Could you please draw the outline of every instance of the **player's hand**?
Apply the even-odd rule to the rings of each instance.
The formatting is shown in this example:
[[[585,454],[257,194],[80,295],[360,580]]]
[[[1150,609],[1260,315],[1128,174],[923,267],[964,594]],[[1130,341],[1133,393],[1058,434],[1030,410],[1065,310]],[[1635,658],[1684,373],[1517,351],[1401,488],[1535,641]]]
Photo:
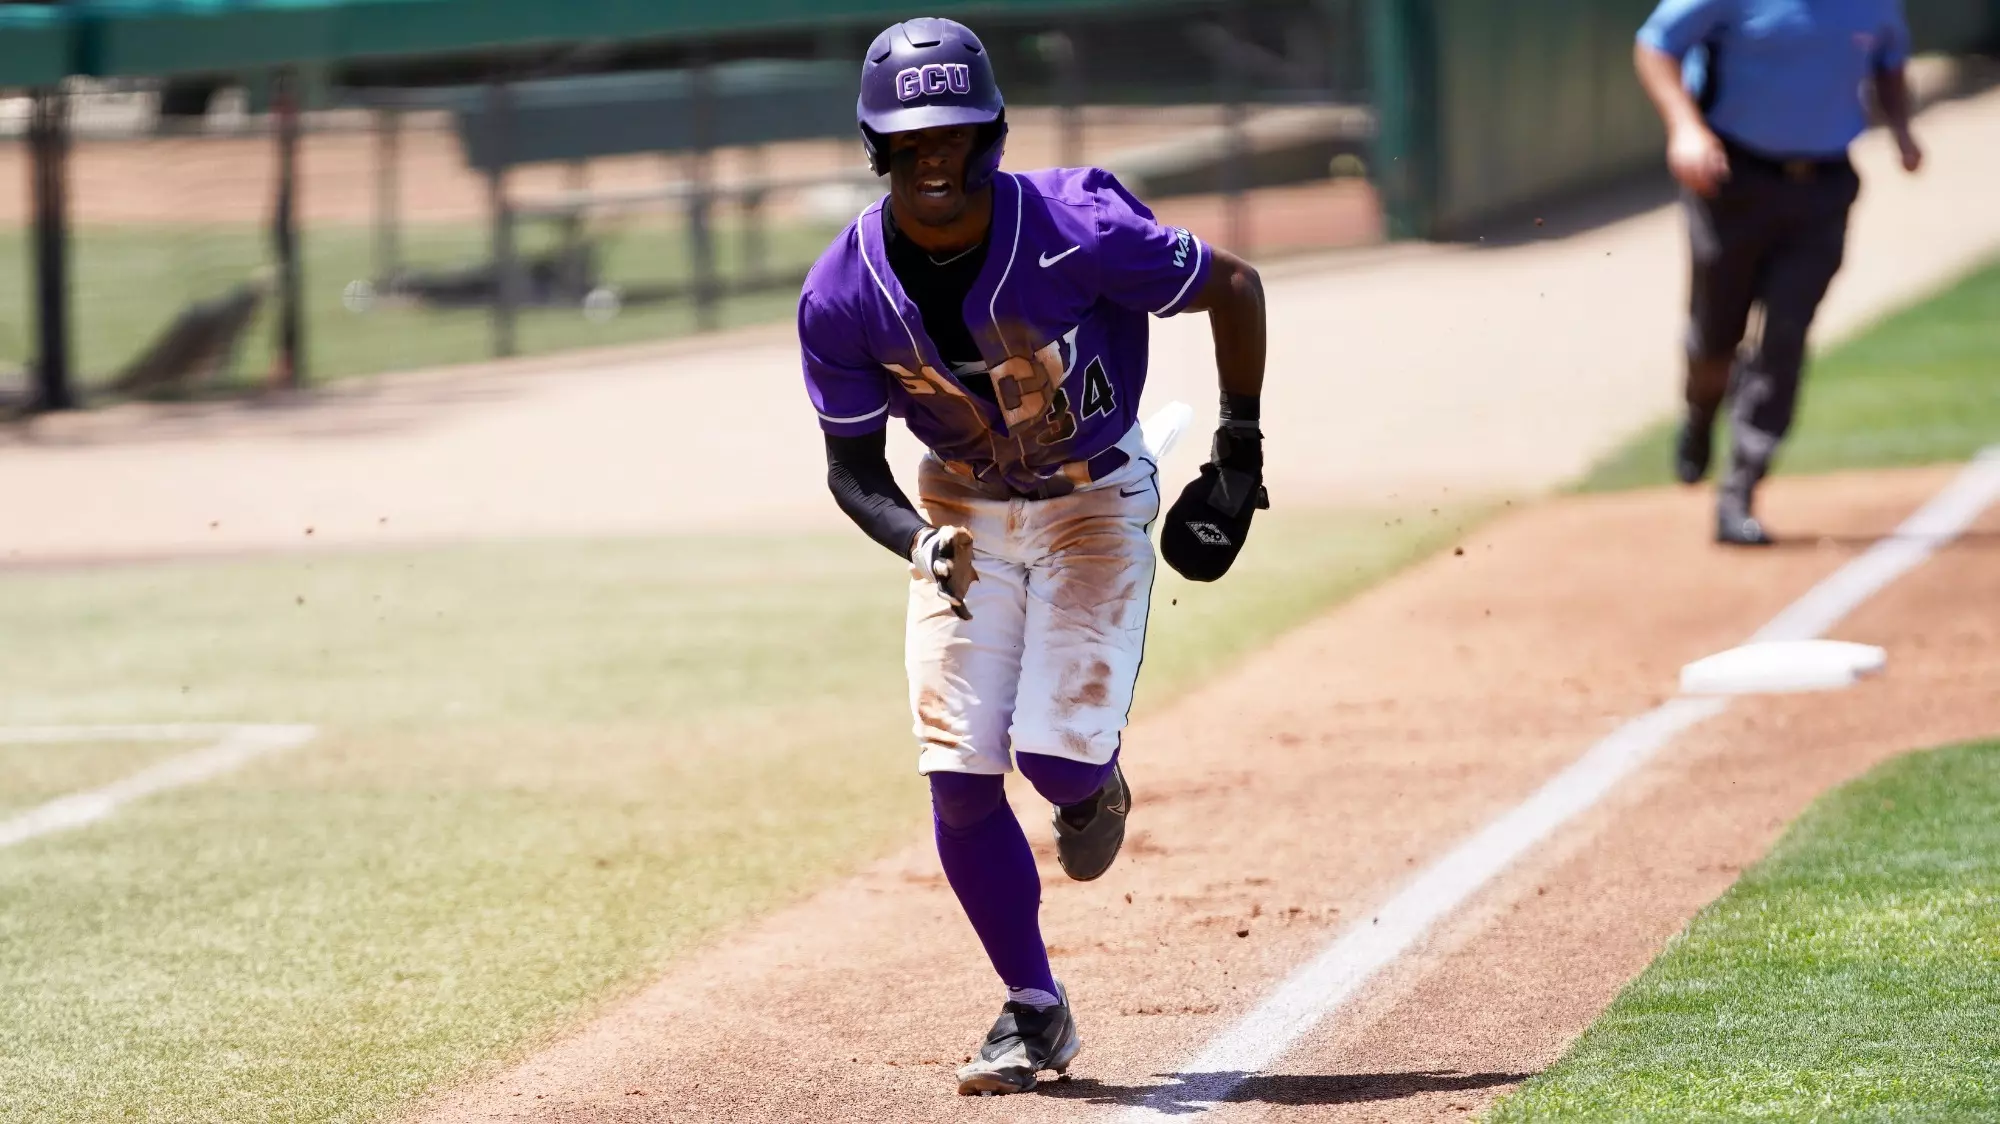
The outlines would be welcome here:
[[[973,540],[970,531],[955,526],[931,527],[919,533],[912,548],[911,559],[919,572],[936,582],[940,594],[960,619],[971,620],[972,615],[964,600],[972,582],[978,580],[973,560]]]
[[[1669,168],[1675,179],[1691,191],[1704,197],[1713,197],[1730,175],[1727,154],[1719,138],[1708,128],[1697,125],[1687,125],[1678,129],[1670,136],[1667,156]]]
[[[1907,131],[1897,133],[1896,140],[1903,169],[1908,173],[1914,173],[1920,170],[1924,159],[1923,150],[1912,134]]]

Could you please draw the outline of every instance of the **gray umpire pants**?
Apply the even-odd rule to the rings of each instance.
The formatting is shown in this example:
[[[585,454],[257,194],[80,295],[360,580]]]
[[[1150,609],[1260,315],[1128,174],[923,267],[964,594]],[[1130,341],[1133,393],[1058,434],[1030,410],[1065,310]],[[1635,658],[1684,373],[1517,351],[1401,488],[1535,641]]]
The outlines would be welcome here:
[[[1859,192],[1859,178],[1848,161],[1774,161],[1731,145],[1729,149],[1731,175],[1713,199],[1683,192],[1692,248],[1686,399],[1693,424],[1709,425],[1726,397],[1731,405],[1732,447],[1721,494],[1724,502],[1746,506],[1792,422],[1805,359],[1807,334],[1819,304],[1843,259],[1848,213]],[[1753,306],[1761,310],[1761,326],[1753,345],[1742,349]]]

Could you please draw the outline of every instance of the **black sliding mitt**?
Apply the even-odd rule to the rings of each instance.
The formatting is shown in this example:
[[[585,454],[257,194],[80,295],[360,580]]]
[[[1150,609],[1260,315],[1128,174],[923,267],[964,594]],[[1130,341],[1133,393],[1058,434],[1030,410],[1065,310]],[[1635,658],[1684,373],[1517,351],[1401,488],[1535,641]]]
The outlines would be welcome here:
[[[1231,567],[1247,539],[1254,511],[1270,507],[1262,479],[1263,462],[1260,430],[1255,422],[1227,421],[1216,431],[1211,458],[1168,511],[1159,542],[1163,559],[1179,573],[1190,580],[1208,582],[1222,577]]]

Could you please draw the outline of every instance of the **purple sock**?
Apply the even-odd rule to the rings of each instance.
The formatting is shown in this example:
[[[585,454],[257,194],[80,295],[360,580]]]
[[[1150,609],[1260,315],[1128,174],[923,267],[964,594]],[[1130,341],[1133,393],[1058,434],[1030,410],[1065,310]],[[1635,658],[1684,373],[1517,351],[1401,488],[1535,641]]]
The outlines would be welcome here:
[[[1010,989],[1036,989],[1054,994],[1055,985],[1039,927],[1040,883],[1033,856],[1019,822],[1004,797],[1004,780],[1001,776],[941,772],[930,774],[937,846],[946,877],[998,975]]]
[[[1050,755],[1022,752],[1016,754],[1016,764],[1021,773],[1043,798],[1056,805],[1076,804],[1088,799],[1099,790],[1110,776],[1119,757],[1115,750],[1111,760],[1101,765],[1092,765]]]

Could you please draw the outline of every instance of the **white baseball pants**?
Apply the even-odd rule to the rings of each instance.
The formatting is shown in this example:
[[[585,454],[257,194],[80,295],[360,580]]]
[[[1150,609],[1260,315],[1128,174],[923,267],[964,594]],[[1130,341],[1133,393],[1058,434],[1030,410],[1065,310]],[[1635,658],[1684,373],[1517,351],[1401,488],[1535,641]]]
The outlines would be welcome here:
[[[977,576],[965,600],[973,619],[960,620],[938,593],[935,583],[912,572],[906,639],[906,667],[920,753],[917,771],[1003,774],[1013,769],[1012,752],[1033,752],[1097,765],[1107,762],[1120,744],[1141,663],[1156,563],[1148,530],[1162,508],[1155,464],[1136,425],[1120,443],[1133,458],[1124,467],[1065,496],[1042,500],[985,498],[931,456],[919,466],[919,505],[932,525],[958,525],[972,532]]]

